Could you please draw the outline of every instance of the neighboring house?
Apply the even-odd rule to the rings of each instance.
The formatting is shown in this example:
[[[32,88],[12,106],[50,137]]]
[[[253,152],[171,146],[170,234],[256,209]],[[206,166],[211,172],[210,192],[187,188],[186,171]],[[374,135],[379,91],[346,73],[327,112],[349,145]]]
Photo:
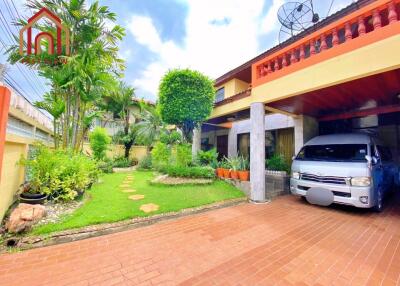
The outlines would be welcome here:
[[[24,182],[25,176],[25,168],[19,165],[18,162],[22,156],[27,157],[32,149],[32,145],[36,142],[40,141],[50,145],[53,143],[52,132],[52,119],[33,106],[29,101],[8,87],[11,92],[10,105],[8,113],[8,119],[6,125],[6,131],[5,142],[3,146],[4,152],[1,171],[0,188],[0,222],[9,207],[13,202],[15,198],[15,194],[20,184]],[[0,87],[4,87],[0,81]]]
[[[101,119],[97,119],[95,123],[93,128],[97,127],[101,127],[105,128],[110,136],[114,136],[118,131],[122,131],[124,127],[124,121],[120,119],[120,118],[117,114],[107,113]],[[130,109],[130,121],[132,124],[135,120],[135,114],[141,113],[140,112],[140,110],[138,106],[132,106]],[[144,100],[140,99],[134,98],[132,100],[138,103]],[[152,105],[156,105],[152,102],[148,101],[143,101],[147,104]]]
[[[266,197],[265,184],[265,158],[274,153],[282,153],[289,163],[292,155],[299,151],[303,144],[316,135],[349,132],[368,132],[376,135],[391,148],[396,160],[400,161],[400,22],[400,0],[359,0],[278,46],[274,47],[223,75],[216,80],[217,93],[215,106],[209,120],[202,125],[201,141],[203,148],[216,147],[221,154],[232,156],[238,152],[250,157],[251,191],[251,199],[255,201],[264,201]]]

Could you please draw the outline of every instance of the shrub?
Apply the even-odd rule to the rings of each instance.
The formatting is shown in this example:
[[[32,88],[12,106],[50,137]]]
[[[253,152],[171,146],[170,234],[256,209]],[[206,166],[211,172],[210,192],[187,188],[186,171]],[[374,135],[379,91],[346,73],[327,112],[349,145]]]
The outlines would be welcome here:
[[[89,136],[91,149],[92,149],[94,157],[98,160],[102,160],[105,157],[108,146],[109,145],[111,141],[111,137],[109,136],[104,128],[96,127],[93,132],[91,132],[90,136]]]
[[[152,169],[152,158],[150,154],[146,155],[143,159],[139,161],[138,166],[139,169],[146,170]]]
[[[271,158],[266,160],[266,165],[268,170],[279,171],[285,171],[289,173],[290,168],[289,166],[282,155],[280,154],[274,154]]]
[[[213,148],[207,151],[200,150],[197,154],[196,160],[198,163],[199,164],[203,166],[210,165],[217,165],[214,163],[216,163],[218,158],[218,154],[216,150],[216,148]]]
[[[170,145],[178,144],[182,142],[182,136],[179,132],[174,130],[175,131],[169,132],[171,133],[165,132],[163,132],[160,136],[160,141],[165,144]]]
[[[110,159],[105,157],[103,160],[99,161],[98,162],[98,167],[101,172],[106,173],[113,173],[114,162]]]
[[[172,177],[176,177],[197,178],[211,178],[209,179],[215,178],[215,172],[213,168],[209,167],[201,167],[199,166],[189,167],[173,165],[166,165],[160,168],[160,172]]]
[[[159,142],[157,142],[151,152],[152,158],[152,163],[154,167],[159,167],[168,163],[170,156],[170,151],[168,147],[165,143]]]
[[[192,163],[192,156],[191,145],[189,144],[181,144],[177,146],[176,153],[176,164],[179,166],[187,167],[188,166]]]
[[[31,159],[21,159],[20,163],[28,168],[30,183],[31,186],[36,192],[48,195],[48,199],[58,201],[58,200],[67,201],[72,200],[80,193],[84,192],[98,177],[98,167],[96,162],[84,155],[64,150],[52,150],[42,145],[38,145],[33,154]]]
[[[112,166],[115,168],[127,168],[132,166],[133,164],[133,160],[130,159],[125,157],[126,156],[117,156],[119,157],[115,157],[112,162]]]

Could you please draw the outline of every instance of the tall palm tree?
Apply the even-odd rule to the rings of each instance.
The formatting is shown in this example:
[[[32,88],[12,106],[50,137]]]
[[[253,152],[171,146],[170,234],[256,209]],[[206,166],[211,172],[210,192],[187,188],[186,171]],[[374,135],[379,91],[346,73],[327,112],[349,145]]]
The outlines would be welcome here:
[[[84,0],[28,0],[25,5],[35,13],[44,7],[56,13],[63,23],[70,31],[70,56],[61,56],[67,60],[66,64],[59,63],[49,66],[47,62],[33,63],[43,76],[50,80],[54,98],[63,100],[65,104],[65,111],[61,117],[63,138],[63,147],[79,149],[87,126],[85,118],[97,109],[93,102],[97,102],[100,97],[105,94],[111,78],[118,78],[124,67],[124,62],[118,56],[118,43],[126,33],[120,25],[115,25],[111,30],[107,28],[106,22],[116,22],[116,14],[110,11],[108,7],[99,5],[98,1],[95,1],[88,6]],[[9,62],[14,63],[27,58],[19,54],[19,41],[9,49]],[[48,22],[36,25],[40,30],[56,36],[56,29]],[[44,52],[40,57],[45,58],[56,58],[60,56],[56,55],[49,55]],[[19,19],[18,25],[22,26],[26,25],[26,19]],[[19,36],[15,35],[16,41]]]

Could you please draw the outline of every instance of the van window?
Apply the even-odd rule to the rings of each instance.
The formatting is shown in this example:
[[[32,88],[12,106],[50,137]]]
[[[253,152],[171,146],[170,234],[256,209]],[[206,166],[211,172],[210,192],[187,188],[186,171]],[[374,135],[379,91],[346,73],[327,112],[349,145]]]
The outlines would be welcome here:
[[[365,156],[368,154],[367,149],[368,148],[366,144],[332,144],[330,145],[314,145],[304,146],[299,153],[296,158],[298,160],[324,161],[335,161],[344,162],[348,161],[355,162],[366,162]]]
[[[385,146],[378,145],[376,146],[379,154],[382,161],[390,161],[392,160],[392,156],[391,152],[389,148]]]

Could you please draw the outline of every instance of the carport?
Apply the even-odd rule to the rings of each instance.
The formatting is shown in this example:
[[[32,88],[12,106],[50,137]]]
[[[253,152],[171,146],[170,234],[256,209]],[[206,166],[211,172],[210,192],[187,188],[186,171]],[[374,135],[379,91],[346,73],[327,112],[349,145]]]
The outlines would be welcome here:
[[[377,136],[390,148],[396,161],[400,163],[400,69],[396,69],[335,85],[296,96],[276,101],[268,104],[268,106],[296,115],[304,115],[314,118],[318,123],[319,135],[354,132],[366,132]]]

